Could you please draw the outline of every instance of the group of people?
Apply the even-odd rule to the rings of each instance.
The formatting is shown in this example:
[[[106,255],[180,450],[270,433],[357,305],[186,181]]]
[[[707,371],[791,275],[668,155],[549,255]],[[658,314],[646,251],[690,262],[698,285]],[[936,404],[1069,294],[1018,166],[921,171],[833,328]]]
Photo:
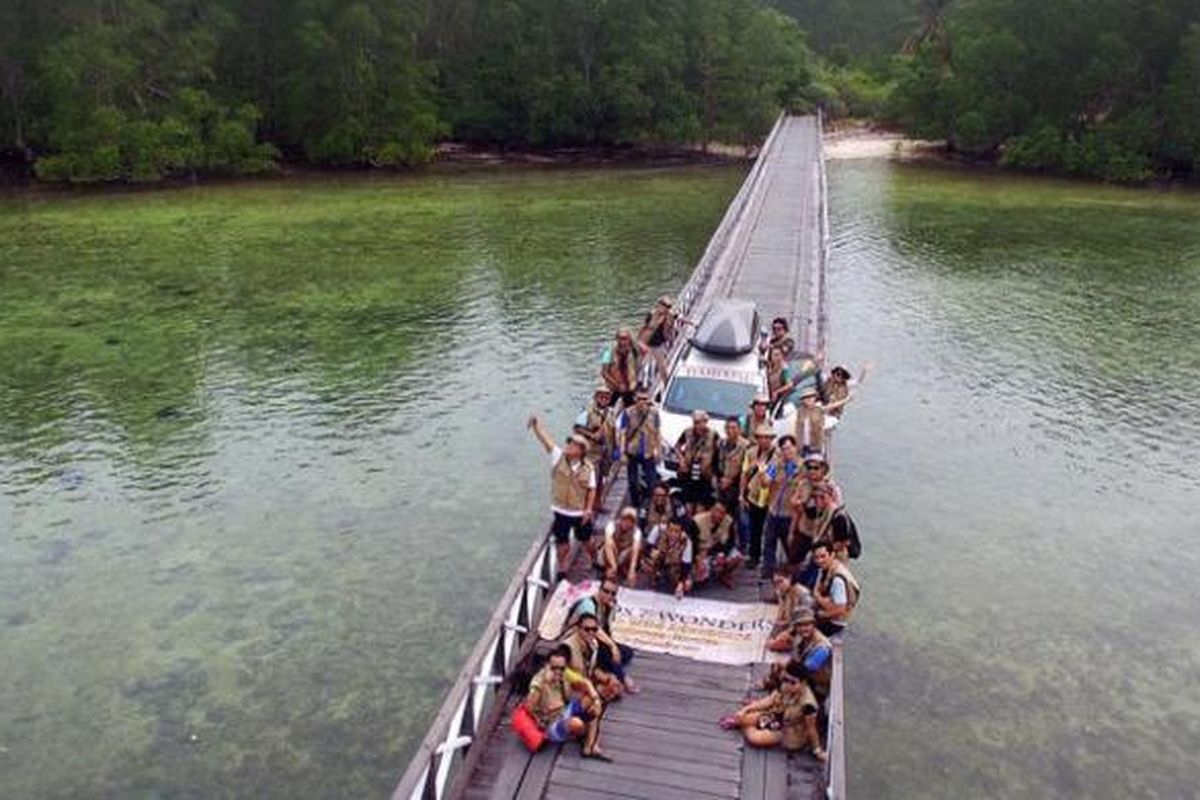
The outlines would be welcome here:
[[[611,623],[619,587],[654,588],[681,597],[710,585],[736,586],[738,570],[748,569],[771,581],[777,612],[768,648],[783,655],[759,688],[767,694],[719,721],[723,727],[742,730],[751,746],[809,749],[819,759],[825,759],[816,722],[828,692],[832,665],[831,639],[845,631],[861,590],[848,565],[862,547],[827,458],[825,415],[840,416],[853,395],[850,373],[840,366],[798,393],[800,402],[792,431],[776,436],[771,412],[795,387],[785,365],[767,392],[755,396],[743,416],[722,421],[723,437],[704,410],[695,410],[691,426],[673,443],[662,442],[658,412],[638,378],[645,358],[660,357],[686,320],[674,313],[670,297],[663,297],[637,334],[623,327],[603,359],[600,382],[561,447],[535,415],[528,425],[551,459],[551,527],[562,581],[573,535],[594,566],[601,588],[573,608],[562,637],[534,679],[524,705],[552,742],[581,737],[584,757],[611,760],[599,747],[599,722],[609,704],[637,688],[627,669],[634,652],[613,639]],[[619,508],[598,537],[593,524],[604,500],[603,483],[623,465],[627,472],[629,505]],[[795,353],[785,320],[776,320],[762,349],[769,374]],[[662,481],[658,467],[670,450],[677,476]]]

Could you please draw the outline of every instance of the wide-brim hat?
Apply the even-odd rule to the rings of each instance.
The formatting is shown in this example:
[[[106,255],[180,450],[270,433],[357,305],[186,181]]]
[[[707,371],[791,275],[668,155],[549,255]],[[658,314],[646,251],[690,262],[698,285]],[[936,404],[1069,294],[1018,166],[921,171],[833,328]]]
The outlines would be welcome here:
[[[568,437],[568,442],[578,444],[586,448],[590,446],[589,440],[581,434],[573,434]]]
[[[611,394],[612,392],[611,388],[606,384],[597,384],[593,390],[593,394],[599,394],[604,393]]]
[[[799,396],[802,399],[806,397],[813,396],[817,396],[818,393],[815,387],[809,386],[800,391]]]
[[[763,404],[770,405],[770,395],[760,392],[755,394],[750,404],[750,406],[757,404]]]
[[[774,438],[775,432],[771,426],[766,424],[760,424],[754,428],[753,434],[755,437],[766,436]]]
[[[791,616],[790,621],[792,625],[807,624],[815,624],[816,620],[815,614],[811,608],[804,606],[800,606]]]

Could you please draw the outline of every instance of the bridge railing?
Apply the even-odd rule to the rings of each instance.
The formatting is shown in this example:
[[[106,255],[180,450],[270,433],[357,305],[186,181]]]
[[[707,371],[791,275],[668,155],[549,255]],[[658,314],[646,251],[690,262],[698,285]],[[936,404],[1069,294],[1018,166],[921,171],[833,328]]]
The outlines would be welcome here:
[[[536,628],[552,589],[557,567],[555,550],[548,536],[540,536],[527,553],[492,615],[484,632],[448,694],[442,707],[392,795],[392,800],[441,800],[446,797],[469,748],[488,731],[481,729],[481,724],[495,708],[502,684],[516,666],[522,646],[530,636],[536,636]]]
[[[700,320],[695,318],[711,300],[713,281],[723,263],[729,260],[732,242],[737,235],[747,212],[759,195],[763,181],[761,179],[787,113],[781,113],[761,147],[752,168],[727,209],[688,281],[677,295],[676,308],[680,316],[698,324]],[[655,393],[660,387],[660,382],[673,371],[687,341],[686,328],[682,324],[676,328],[674,342],[661,361],[649,360],[641,377],[641,382]]]
[[[828,722],[826,747],[827,759],[825,770],[826,797],[830,800],[845,800],[847,791],[846,782],[846,762],[845,739],[843,642],[839,636],[832,641],[833,653],[833,664],[831,684],[827,708]]]

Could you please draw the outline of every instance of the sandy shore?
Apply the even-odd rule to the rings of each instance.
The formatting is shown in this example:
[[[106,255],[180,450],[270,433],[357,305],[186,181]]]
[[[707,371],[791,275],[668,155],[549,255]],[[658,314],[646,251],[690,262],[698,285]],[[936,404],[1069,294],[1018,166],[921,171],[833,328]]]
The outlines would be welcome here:
[[[824,155],[831,160],[871,159],[884,158],[898,160],[913,160],[938,158],[943,143],[910,139],[896,133],[864,127],[856,127],[827,132],[824,137]]]

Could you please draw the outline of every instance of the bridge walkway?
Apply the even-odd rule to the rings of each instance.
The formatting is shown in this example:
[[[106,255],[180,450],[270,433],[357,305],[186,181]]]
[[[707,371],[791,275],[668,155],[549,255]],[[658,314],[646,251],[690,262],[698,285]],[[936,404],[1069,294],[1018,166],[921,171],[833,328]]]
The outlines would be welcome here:
[[[535,643],[537,622],[552,588],[553,554],[544,537],[537,538],[393,795],[393,800],[507,800],[692,799],[813,800],[818,797],[844,798],[841,704],[841,645],[835,645],[829,742],[830,767],[824,770],[808,755],[745,748],[740,733],[721,731],[716,719],[736,709],[763,669],[761,665],[727,666],[639,652],[632,671],[644,690],[610,706],[603,723],[601,746],[615,757],[616,763],[580,759],[578,744],[546,748],[532,756],[509,729],[510,714],[519,700],[508,679]],[[818,118],[782,116],[768,138],[748,178],[730,206],[698,266],[678,297],[685,313],[695,320],[718,297],[729,296],[755,300],[764,318],[789,318],[801,350],[818,353],[824,347],[824,291],[825,191]],[[768,600],[770,585],[748,570],[741,571],[736,589],[703,588],[697,596],[741,602]],[[626,493],[622,478],[611,487],[610,508]],[[589,577],[579,558],[568,571],[573,581]]]

